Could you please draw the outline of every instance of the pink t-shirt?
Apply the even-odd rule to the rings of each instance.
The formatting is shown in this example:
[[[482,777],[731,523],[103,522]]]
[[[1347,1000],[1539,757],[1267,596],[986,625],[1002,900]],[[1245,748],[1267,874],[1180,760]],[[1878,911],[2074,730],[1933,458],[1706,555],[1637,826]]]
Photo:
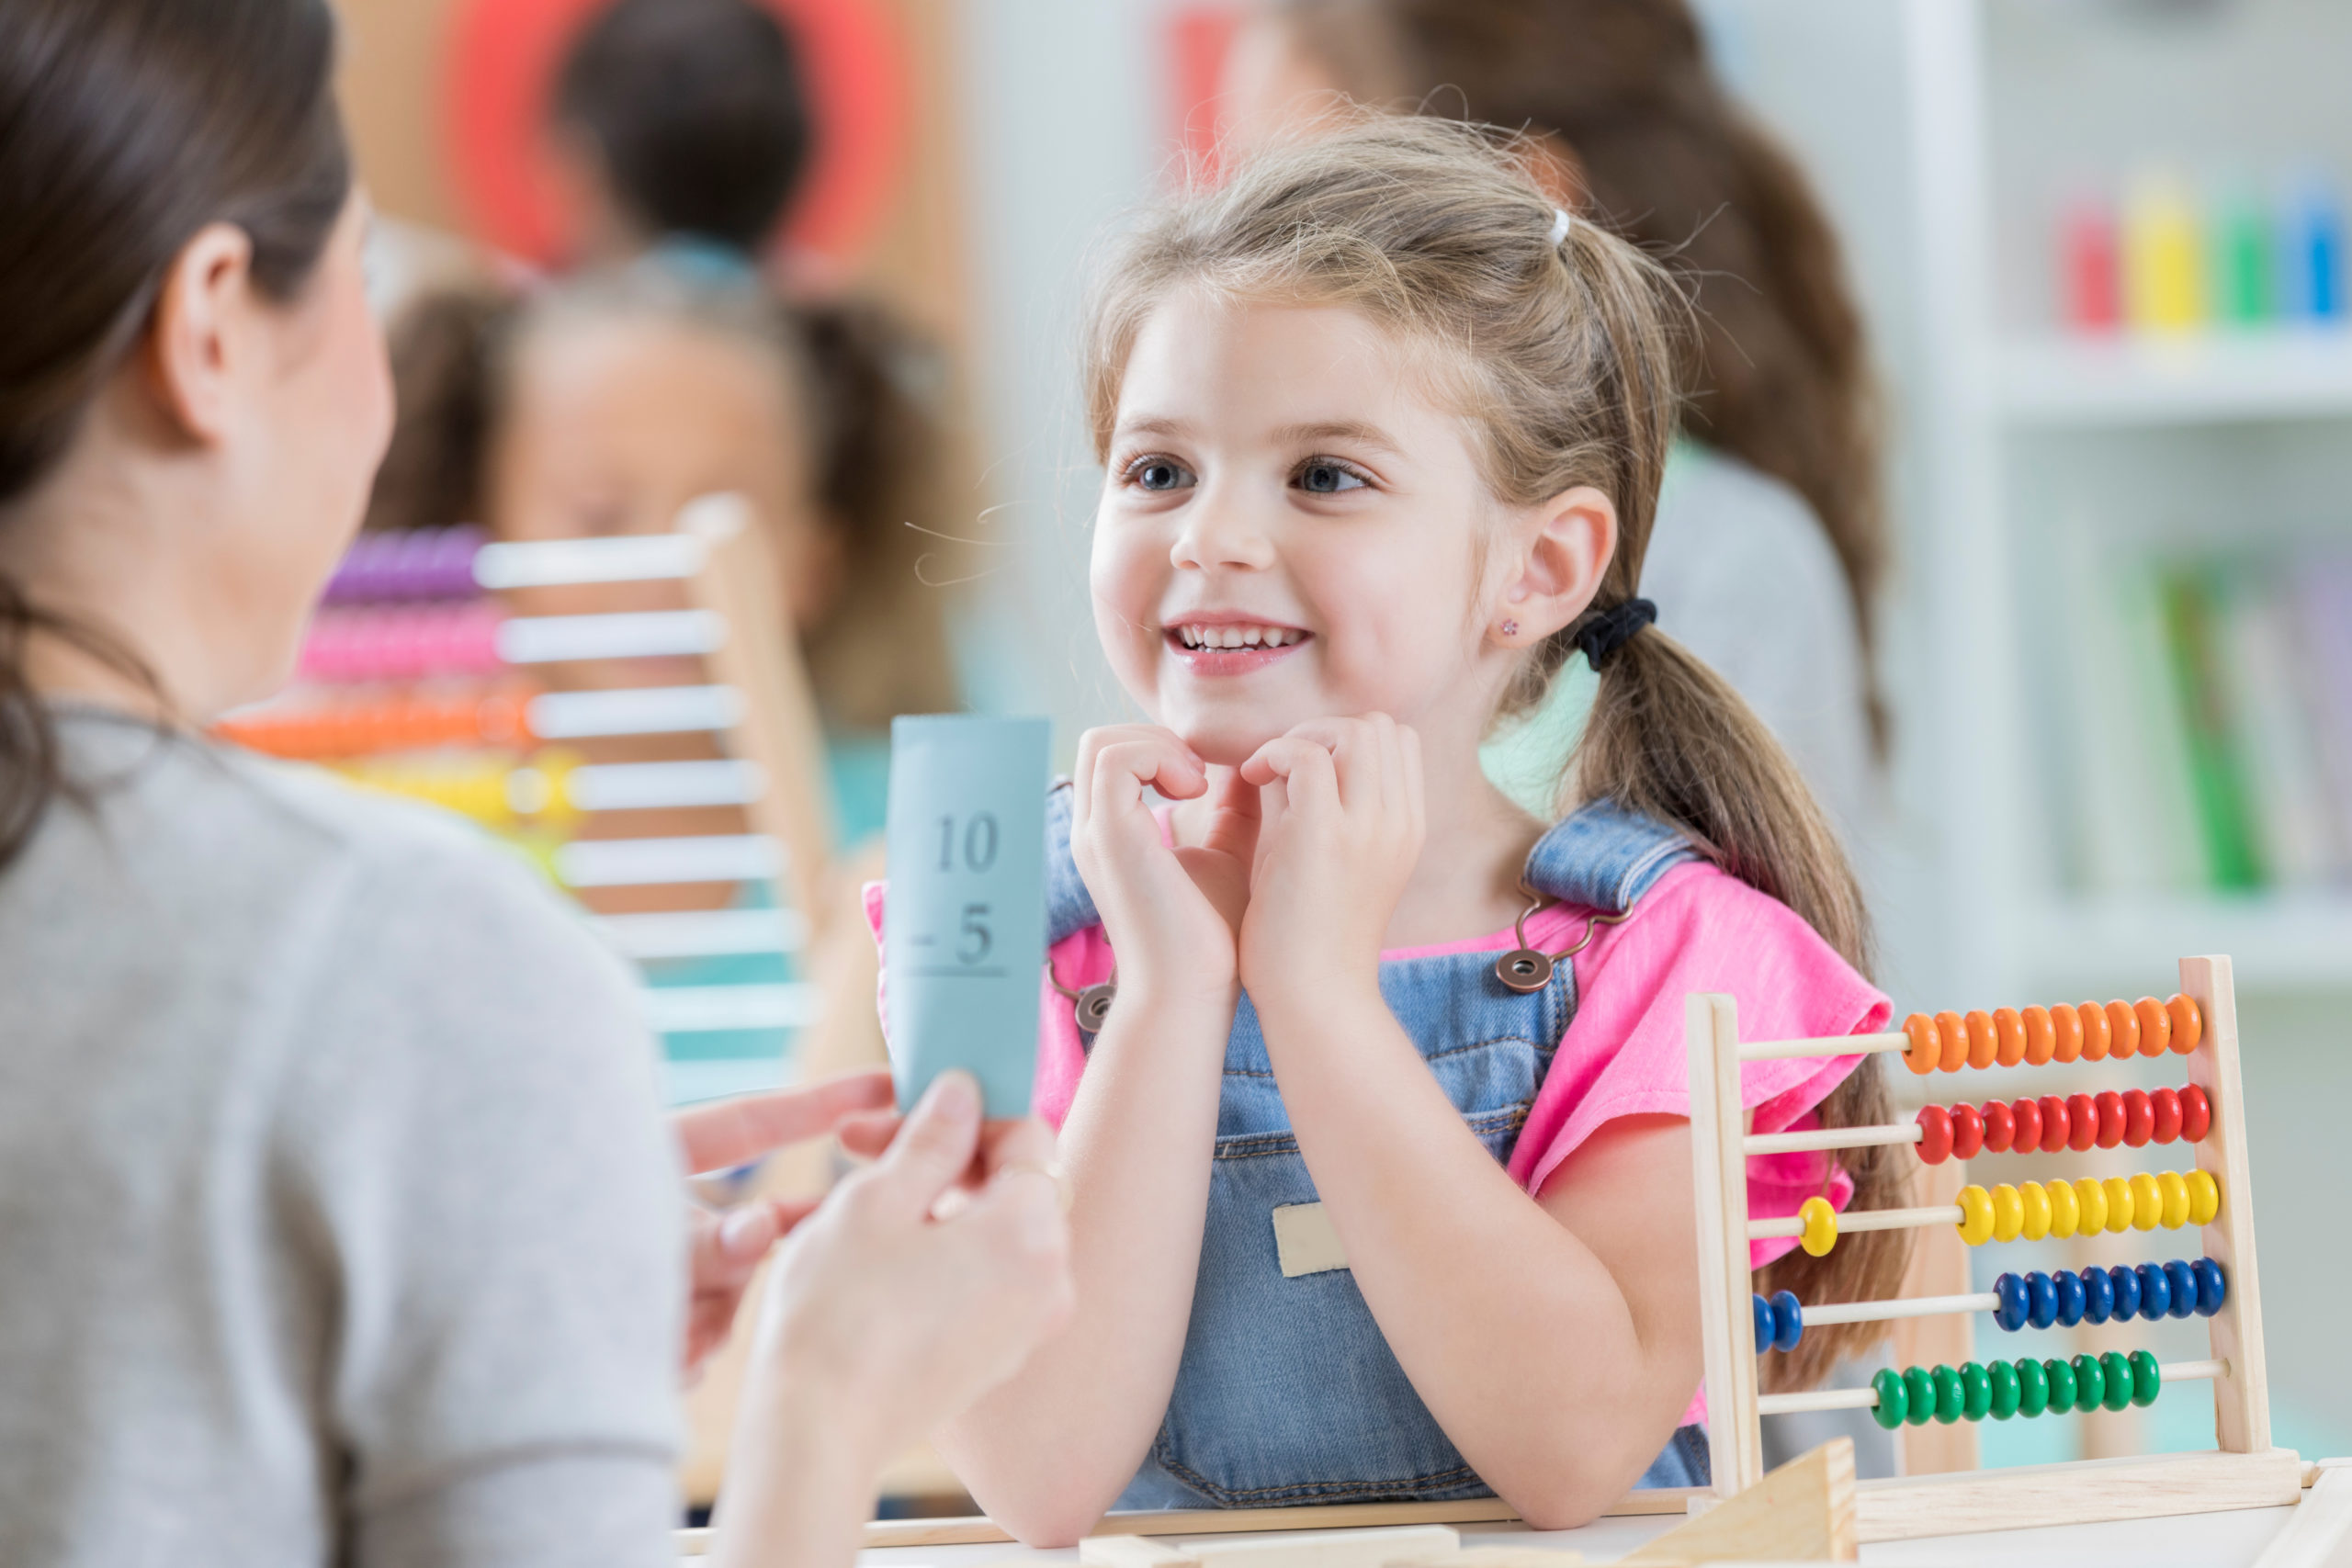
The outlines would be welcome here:
[[[1642,1114],[1689,1115],[1684,1001],[1694,991],[1733,996],[1743,1040],[1826,1037],[1883,1030],[1891,1014],[1890,1000],[1854,971],[1793,910],[1708,863],[1690,862],[1668,872],[1636,904],[1630,920],[1600,928],[1592,942],[1573,958],[1577,1004],[1509,1160],[1510,1174],[1535,1195],[1573,1152],[1612,1119]],[[1034,1100],[1037,1112],[1058,1129],[1072,1102],[1086,1061],[1072,1007],[1050,981],[1076,990],[1111,977],[1114,957],[1099,924],[1077,932],[1051,947]],[[1812,1126],[1815,1109],[1863,1059],[1857,1056],[1750,1062],[1742,1067],[1742,1099],[1758,1133]],[[1841,1212],[1852,1195],[1852,1180],[1824,1153],[1751,1157],[1748,1162],[1749,1213],[1756,1218],[1792,1216],[1806,1197],[1823,1193]],[[1577,941],[1591,911],[1554,904],[1527,921],[1530,945],[1557,952]],[[1383,953],[1385,961],[1512,949],[1518,938],[1507,930],[1463,942]],[[1794,1248],[1793,1239],[1752,1241],[1751,1267],[1760,1268]],[[879,886],[867,889],[868,917],[880,931]],[[1694,1395],[1683,1423],[1703,1420],[1703,1399]]]

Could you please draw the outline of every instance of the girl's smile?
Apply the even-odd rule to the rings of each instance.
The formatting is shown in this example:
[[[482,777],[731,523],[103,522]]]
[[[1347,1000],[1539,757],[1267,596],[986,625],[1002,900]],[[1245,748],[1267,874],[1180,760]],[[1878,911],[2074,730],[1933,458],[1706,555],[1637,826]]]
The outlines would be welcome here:
[[[1239,612],[1205,610],[1183,613],[1163,634],[1180,664],[1193,675],[1205,677],[1246,674],[1266,667],[1302,648],[1312,633],[1296,626],[1269,622]]]

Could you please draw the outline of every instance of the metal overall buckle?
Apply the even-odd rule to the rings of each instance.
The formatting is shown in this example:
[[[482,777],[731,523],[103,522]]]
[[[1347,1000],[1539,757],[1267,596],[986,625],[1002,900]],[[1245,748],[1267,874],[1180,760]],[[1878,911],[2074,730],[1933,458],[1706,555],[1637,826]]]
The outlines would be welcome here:
[[[1526,995],[1540,991],[1551,982],[1557,965],[1589,946],[1600,926],[1618,924],[1631,917],[1631,909],[1616,915],[1595,915],[1589,918],[1582,937],[1573,945],[1559,953],[1548,954],[1530,947],[1524,928],[1527,919],[1557,901],[1536,892],[1521,881],[1521,891],[1533,900],[1519,917],[1514,928],[1519,946],[1502,954],[1496,962],[1495,972],[1499,981],[1512,991]]]
[[[1116,966],[1105,981],[1080,989],[1074,989],[1061,984],[1049,961],[1047,966],[1047,978],[1054,990],[1072,1001],[1075,1019],[1080,1028],[1089,1032],[1100,1033],[1116,995]]]

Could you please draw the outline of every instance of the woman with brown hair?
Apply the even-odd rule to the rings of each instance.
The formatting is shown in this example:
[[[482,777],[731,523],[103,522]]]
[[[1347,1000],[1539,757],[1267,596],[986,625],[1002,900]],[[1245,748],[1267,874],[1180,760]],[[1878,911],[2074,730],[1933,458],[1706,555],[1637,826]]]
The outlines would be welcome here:
[[[619,965],[527,872],[427,813],[213,744],[204,728],[287,679],[309,610],[357,526],[392,423],[390,380],[360,265],[367,220],[333,91],[335,23],[323,0],[11,0],[0,19],[0,1562],[650,1564],[672,1560],[679,1359],[724,1330],[752,1268],[783,1228],[796,1230],[766,1295],[722,1508],[723,1560],[849,1563],[880,1464],[1013,1367],[1069,1309],[1063,1225],[1044,1170],[1046,1130],[1016,1123],[983,1142],[975,1085],[929,1095],[884,1157],[809,1215],[749,1207],[686,1224],[678,1170],[727,1167],[888,1100],[879,1074],[660,1119],[650,1042]],[[978,1156],[991,1179],[953,1218],[928,1217]]]
[[[1871,671],[1873,600],[1887,561],[1877,417],[1860,316],[1848,290],[1834,234],[1798,166],[1733,99],[1709,68],[1700,29],[1685,0],[1270,0],[1238,43],[1227,78],[1236,138],[1245,144],[1298,130],[1339,97],[1523,130],[1543,147],[1555,200],[1631,239],[1673,269],[1697,301],[1697,327],[1681,346],[1682,435],[1669,467],[1642,590],[1684,642],[1733,684],[1773,729],[1849,840],[1871,823],[1883,723]],[[1566,683],[1544,712],[1489,752],[1499,783],[1554,779],[1590,693]]]

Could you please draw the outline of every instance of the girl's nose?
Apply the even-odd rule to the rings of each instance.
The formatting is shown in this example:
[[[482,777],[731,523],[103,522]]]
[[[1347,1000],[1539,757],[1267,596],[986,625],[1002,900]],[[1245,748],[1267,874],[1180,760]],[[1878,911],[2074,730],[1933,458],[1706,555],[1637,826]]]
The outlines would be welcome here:
[[[1273,549],[1267,533],[1249,515],[1247,508],[1198,504],[1189,509],[1185,522],[1171,548],[1171,559],[1176,568],[1262,570],[1273,563]]]

